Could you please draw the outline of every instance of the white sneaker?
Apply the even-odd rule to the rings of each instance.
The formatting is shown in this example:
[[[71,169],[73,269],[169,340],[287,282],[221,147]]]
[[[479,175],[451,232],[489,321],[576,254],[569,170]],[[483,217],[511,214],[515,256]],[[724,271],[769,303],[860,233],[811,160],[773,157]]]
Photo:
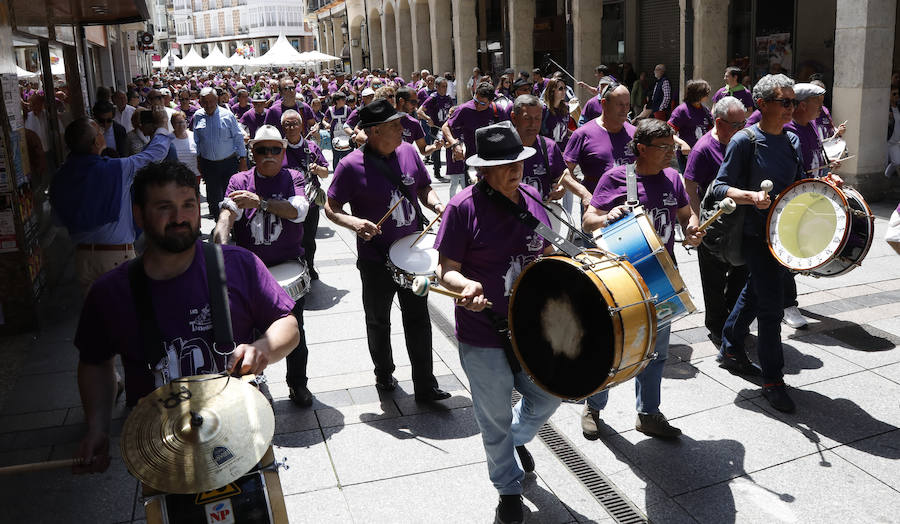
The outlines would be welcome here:
[[[784,309],[783,322],[795,329],[801,329],[806,327],[808,323],[807,319],[802,315],[796,306],[792,306]]]

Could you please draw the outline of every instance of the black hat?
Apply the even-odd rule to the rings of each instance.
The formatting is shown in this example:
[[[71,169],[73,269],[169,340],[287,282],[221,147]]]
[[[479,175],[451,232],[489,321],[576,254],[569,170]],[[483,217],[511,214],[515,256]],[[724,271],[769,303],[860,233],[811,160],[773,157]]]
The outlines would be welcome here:
[[[392,105],[385,99],[378,99],[363,107],[360,111],[360,118],[359,127],[363,129],[393,121],[403,117],[404,113],[398,113]]]
[[[474,167],[485,167],[502,165],[520,161],[530,157],[537,151],[533,148],[523,146],[519,135],[515,128],[510,121],[505,121],[478,129],[475,134],[477,154],[466,159],[467,165]]]
[[[533,83],[523,78],[519,78],[513,83],[511,87],[511,92],[515,93],[514,92],[519,89],[523,87],[527,87],[531,88],[533,85]]]

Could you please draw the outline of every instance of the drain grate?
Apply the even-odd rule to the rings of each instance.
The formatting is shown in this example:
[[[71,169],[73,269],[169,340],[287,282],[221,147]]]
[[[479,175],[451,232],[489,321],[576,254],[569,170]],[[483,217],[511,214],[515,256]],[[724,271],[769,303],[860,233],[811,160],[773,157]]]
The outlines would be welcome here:
[[[563,435],[548,421],[538,431],[537,436],[566,467],[585,488],[606,510],[616,522],[624,524],[648,523],[649,521],[631,501]],[[521,397],[520,393],[513,391],[512,403],[518,402]]]

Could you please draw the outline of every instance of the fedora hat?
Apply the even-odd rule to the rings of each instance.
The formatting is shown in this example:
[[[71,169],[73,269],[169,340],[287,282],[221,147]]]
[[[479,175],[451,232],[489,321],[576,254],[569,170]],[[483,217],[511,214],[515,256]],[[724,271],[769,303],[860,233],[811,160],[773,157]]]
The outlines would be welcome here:
[[[405,114],[397,112],[395,108],[385,99],[378,99],[367,105],[360,110],[360,118],[359,127],[364,129],[370,127],[390,122],[402,118]]]
[[[257,131],[254,139],[250,141],[250,145],[252,148],[255,144],[263,142],[279,142],[283,147],[287,147],[287,140],[283,138],[281,134],[276,127],[267,124],[260,127]]]
[[[519,134],[509,120],[492,125],[483,127],[477,130],[475,134],[477,154],[466,159],[467,165],[474,167],[486,167],[502,165],[521,161],[530,157],[537,151],[532,147],[523,147]]]

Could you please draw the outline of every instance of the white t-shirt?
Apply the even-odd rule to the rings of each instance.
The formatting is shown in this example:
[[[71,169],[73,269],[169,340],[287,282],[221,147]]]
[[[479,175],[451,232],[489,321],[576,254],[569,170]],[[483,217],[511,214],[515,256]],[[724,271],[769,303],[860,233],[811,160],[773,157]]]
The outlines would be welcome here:
[[[185,138],[174,138],[172,143],[175,149],[179,161],[188,166],[198,177],[200,174],[197,167],[197,152],[193,134],[189,129]]]

